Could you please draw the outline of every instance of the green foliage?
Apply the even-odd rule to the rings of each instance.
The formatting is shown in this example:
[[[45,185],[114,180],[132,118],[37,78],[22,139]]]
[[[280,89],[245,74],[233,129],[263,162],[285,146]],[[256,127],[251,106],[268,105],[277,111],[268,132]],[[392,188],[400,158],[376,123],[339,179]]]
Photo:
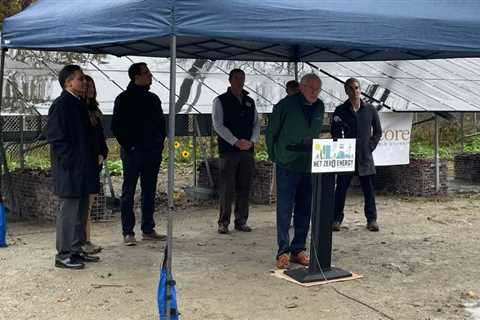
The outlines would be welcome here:
[[[258,142],[255,146],[255,158],[257,161],[261,161],[268,160],[268,156],[266,144],[264,136],[260,136],[260,138]]]
[[[422,142],[412,142],[410,146],[410,157],[414,159],[433,159],[435,155],[435,151],[433,145]],[[439,150],[439,155],[441,159],[453,159],[455,151],[455,146],[441,146]]]
[[[0,0],[0,27],[5,18],[14,15],[27,7],[31,4],[37,0]]]
[[[21,10],[21,4],[19,0],[0,0],[0,22],[2,23],[5,18],[15,14]]]
[[[46,170],[50,168],[51,166],[50,160],[48,156],[40,155],[28,155],[26,156],[25,157],[25,166],[26,168],[37,169]]]
[[[464,144],[464,151],[467,152],[480,152],[480,137],[477,136],[470,141]]]
[[[268,154],[266,150],[256,150],[255,160],[256,159],[258,161],[263,161],[268,160]]]
[[[111,176],[121,176],[123,172],[122,162],[119,158],[118,160],[108,160],[106,161],[106,165]]]

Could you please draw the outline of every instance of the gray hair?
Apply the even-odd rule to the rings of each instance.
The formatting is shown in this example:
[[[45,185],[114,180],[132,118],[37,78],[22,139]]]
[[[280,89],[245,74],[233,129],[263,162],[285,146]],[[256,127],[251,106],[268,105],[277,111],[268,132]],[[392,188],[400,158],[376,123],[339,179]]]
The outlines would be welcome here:
[[[304,85],[308,82],[312,80],[317,80],[321,83],[320,84],[322,83],[320,78],[319,77],[319,76],[314,73],[308,73],[310,74],[305,74],[301,79],[301,84]]]

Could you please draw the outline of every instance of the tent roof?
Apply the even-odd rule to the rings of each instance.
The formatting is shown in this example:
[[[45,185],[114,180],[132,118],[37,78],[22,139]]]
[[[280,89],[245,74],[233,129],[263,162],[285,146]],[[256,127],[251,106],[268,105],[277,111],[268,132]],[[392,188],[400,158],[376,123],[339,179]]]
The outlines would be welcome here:
[[[62,51],[112,54],[118,56],[130,55],[168,57],[170,35],[177,35],[177,58],[200,58],[228,60],[291,61],[331,61],[415,59],[480,56],[480,1],[463,1],[459,2],[422,0],[414,1],[366,0],[334,0],[324,1],[302,0],[231,0],[227,1],[209,0],[196,1],[186,0],[116,0],[89,1],[82,0],[39,0],[22,12],[5,20],[2,47]]]

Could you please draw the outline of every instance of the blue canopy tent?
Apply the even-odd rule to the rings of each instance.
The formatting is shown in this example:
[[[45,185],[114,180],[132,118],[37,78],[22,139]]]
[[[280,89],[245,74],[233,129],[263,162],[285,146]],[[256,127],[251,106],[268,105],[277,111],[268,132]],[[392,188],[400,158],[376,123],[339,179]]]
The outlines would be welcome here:
[[[280,0],[232,0],[228,1],[208,0],[199,1],[179,0],[103,0],[86,4],[85,0],[39,0],[23,12],[5,20],[2,44],[3,48],[18,48],[77,52],[106,53],[118,56],[135,55],[170,57],[170,36],[176,36],[176,57],[189,58],[278,61],[395,60],[477,56],[480,51],[480,41],[478,37],[480,4],[476,1],[442,1],[336,0],[322,1],[300,0],[296,1]]]
[[[26,10],[4,21],[2,40],[1,72],[0,88],[2,87],[5,50],[9,48],[110,54],[118,56],[130,55],[164,57],[171,58],[170,72],[168,196],[169,207],[173,208],[173,184],[174,180],[173,145],[175,118],[175,72],[176,58],[197,58],[218,60],[303,61],[317,62],[323,61],[387,60],[480,57],[480,1],[442,1],[420,0],[416,1],[364,0],[333,0],[323,1],[301,0],[230,0],[226,1],[210,0],[195,1],[184,0],[105,0],[87,3],[83,0],[38,0]],[[171,241],[171,213],[169,219],[168,236]]]

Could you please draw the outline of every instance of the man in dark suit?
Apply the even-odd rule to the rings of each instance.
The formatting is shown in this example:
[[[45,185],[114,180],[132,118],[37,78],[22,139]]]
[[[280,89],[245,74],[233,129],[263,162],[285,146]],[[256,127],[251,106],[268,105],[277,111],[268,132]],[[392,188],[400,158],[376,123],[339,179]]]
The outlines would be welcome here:
[[[152,83],[152,75],[145,62],[133,63],[128,70],[130,82],[126,90],[119,95],[115,101],[111,128],[114,135],[121,146],[121,155],[123,167],[123,179],[121,203],[122,232],[124,239],[124,245],[131,246],[136,244],[134,229],[135,223],[135,215],[133,209],[135,192],[138,179],[140,178],[142,215],[141,222],[142,240],[166,240],[166,236],[155,231],[154,212],[154,206],[158,175],[162,158],[162,153],[166,136],[166,125],[160,99],[157,95],[149,91]]]
[[[349,99],[335,109],[332,119],[331,134],[334,139],[341,138],[356,138],[355,175],[358,175],[364,196],[364,211],[367,221],[366,227],[370,231],[379,231],[379,227],[377,221],[377,213],[375,201],[374,178],[376,171],[372,153],[375,149],[381,137],[382,131],[378,114],[376,109],[371,105],[361,99],[361,90],[359,81],[354,78],[350,78],[345,83],[345,91]],[[340,227],[344,217],[344,209],[347,191],[353,176],[353,174],[337,174],[335,195],[333,231],[340,231]]]
[[[54,182],[54,192],[60,197],[60,207],[56,217],[56,244],[57,254],[55,258],[55,267],[79,269],[84,268],[84,262],[96,262],[100,258],[85,254],[81,248],[85,241],[85,230],[86,216],[88,211],[89,195],[95,191],[98,159],[94,156],[90,121],[86,105],[81,101],[86,85],[85,77],[80,67],[75,65],[67,65],[59,72],[59,81],[63,90],[60,96],[55,100],[50,108],[47,126],[47,137],[51,150],[52,173]]]

